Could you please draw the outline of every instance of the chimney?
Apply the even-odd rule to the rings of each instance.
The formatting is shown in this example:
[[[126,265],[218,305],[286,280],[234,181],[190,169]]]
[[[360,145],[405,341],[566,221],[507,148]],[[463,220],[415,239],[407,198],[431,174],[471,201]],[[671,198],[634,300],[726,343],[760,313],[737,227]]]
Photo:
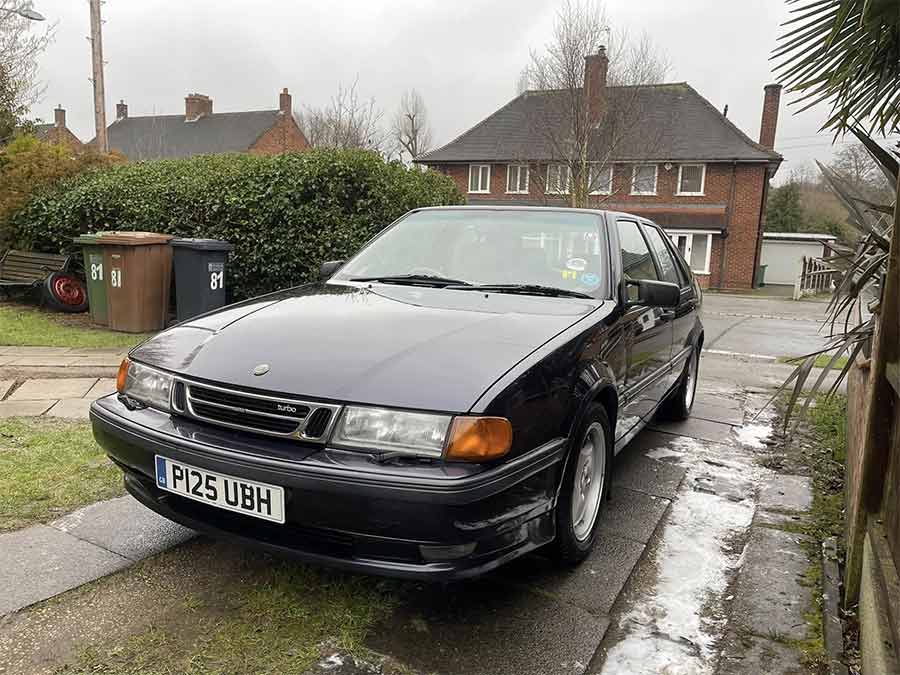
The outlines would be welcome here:
[[[292,113],[292,98],[288,91],[288,88],[285,87],[280,94],[279,99],[279,109],[282,114],[289,117]]]
[[[54,111],[54,116],[55,126],[58,128],[66,128],[66,111],[59,104]]]
[[[779,84],[769,84],[765,86],[764,103],[762,115],[759,142],[762,146],[774,150],[780,101],[782,86]]]
[[[593,125],[599,124],[606,110],[608,59],[605,46],[600,46],[596,54],[591,54],[585,57],[584,88],[584,94],[587,101],[589,122]]]
[[[120,100],[120,101],[116,106],[116,120],[128,119],[128,107],[124,100]]]
[[[190,93],[185,98],[185,117],[188,122],[196,120],[203,116],[211,115],[213,111],[213,103],[212,99],[205,95],[197,93]]]

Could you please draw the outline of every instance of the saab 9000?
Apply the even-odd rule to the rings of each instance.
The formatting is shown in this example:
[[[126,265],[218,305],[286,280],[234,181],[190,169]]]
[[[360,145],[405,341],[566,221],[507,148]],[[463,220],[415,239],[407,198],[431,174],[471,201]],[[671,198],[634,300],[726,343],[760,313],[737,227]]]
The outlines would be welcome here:
[[[654,223],[625,213],[541,207],[440,207],[413,210],[385,229],[350,260],[323,263],[319,281],[245,301],[172,327],[133,349],[120,368],[117,393],[94,402],[90,412],[96,438],[124,473],[126,489],[144,505],[190,528],[295,555],[310,562],[393,576],[445,580],[475,576],[541,546],[567,564],[585,559],[597,539],[599,516],[610,488],[613,458],[657,412],[685,419],[692,409],[703,337],[700,288],[669,238]]]

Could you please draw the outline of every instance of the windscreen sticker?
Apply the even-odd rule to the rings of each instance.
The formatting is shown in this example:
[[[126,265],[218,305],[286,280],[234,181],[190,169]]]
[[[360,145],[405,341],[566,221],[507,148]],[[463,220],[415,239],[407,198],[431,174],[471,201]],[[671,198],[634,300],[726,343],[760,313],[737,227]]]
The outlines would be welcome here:
[[[593,288],[599,286],[600,282],[600,276],[594,273],[588,272],[581,275],[581,281],[585,286]]]
[[[568,270],[573,270],[579,272],[584,271],[587,266],[587,261],[582,258],[570,258],[565,265]]]

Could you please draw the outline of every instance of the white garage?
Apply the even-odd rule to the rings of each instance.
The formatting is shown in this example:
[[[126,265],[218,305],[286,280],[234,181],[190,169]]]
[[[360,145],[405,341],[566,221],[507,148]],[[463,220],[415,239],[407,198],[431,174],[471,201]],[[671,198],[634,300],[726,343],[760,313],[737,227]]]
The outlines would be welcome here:
[[[767,266],[765,277],[765,285],[793,285],[801,270],[802,257],[813,258],[819,258],[827,254],[826,243],[833,243],[836,239],[833,235],[814,233],[786,233],[764,232],[761,254],[761,265]]]

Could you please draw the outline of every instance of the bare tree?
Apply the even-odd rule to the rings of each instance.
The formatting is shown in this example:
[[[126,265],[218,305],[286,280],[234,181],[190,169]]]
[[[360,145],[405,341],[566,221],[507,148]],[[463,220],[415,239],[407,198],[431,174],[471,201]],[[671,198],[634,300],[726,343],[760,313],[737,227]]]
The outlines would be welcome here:
[[[34,22],[20,16],[11,10],[30,9],[31,3],[20,0],[0,0],[0,78],[2,78],[2,112],[6,118],[21,121],[44,91],[44,85],[39,81],[37,58],[46,48],[52,39],[55,28],[55,23],[38,32],[34,26]],[[0,138],[0,142],[5,142],[6,138]]]
[[[893,191],[882,172],[861,142],[843,146],[835,155],[830,167],[835,171],[854,189],[861,195],[873,201],[889,201]]]
[[[668,71],[668,64],[646,35],[634,40],[624,31],[612,31],[600,0],[565,0],[557,13],[552,39],[542,50],[533,50],[528,65],[520,77],[518,89],[527,89],[525,95],[543,97],[527,120],[529,138],[539,140],[543,157],[533,157],[534,143],[523,148],[519,159],[530,164],[536,160],[556,166],[552,173],[539,163],[532,173],[536,182],[552,189],[567,184],[571,206],[587,206],[590,202],[608,199],[615,191],[610,181],[612,160],[620,158],[627,148],[628,159],[651,158],[662,143],[663,124],[650,129],[646,123],[650,108],[643,85],[661,82]],[[585,77],[588,60],[605,75],[591,83]]]
[[[418,91],[411,88],[402,95],[400,107],[394,117],[391,130],[392,140],[396,143],[401,160],[404,152],[408,153],[411,160],[430,150],[432,145],[432,133],[424,101]]]
[[[327,106],[317,108],[308,106],[297,116],[299,125],[309,143],[314,147],[349,148],[361,148],[381,152],[385,151],[387,144],[386,136],[381,127],[382,111],[376,107],[375,99],[360,100],[357,89],[358,79],[349,87],[340,84],[338,90]]]

